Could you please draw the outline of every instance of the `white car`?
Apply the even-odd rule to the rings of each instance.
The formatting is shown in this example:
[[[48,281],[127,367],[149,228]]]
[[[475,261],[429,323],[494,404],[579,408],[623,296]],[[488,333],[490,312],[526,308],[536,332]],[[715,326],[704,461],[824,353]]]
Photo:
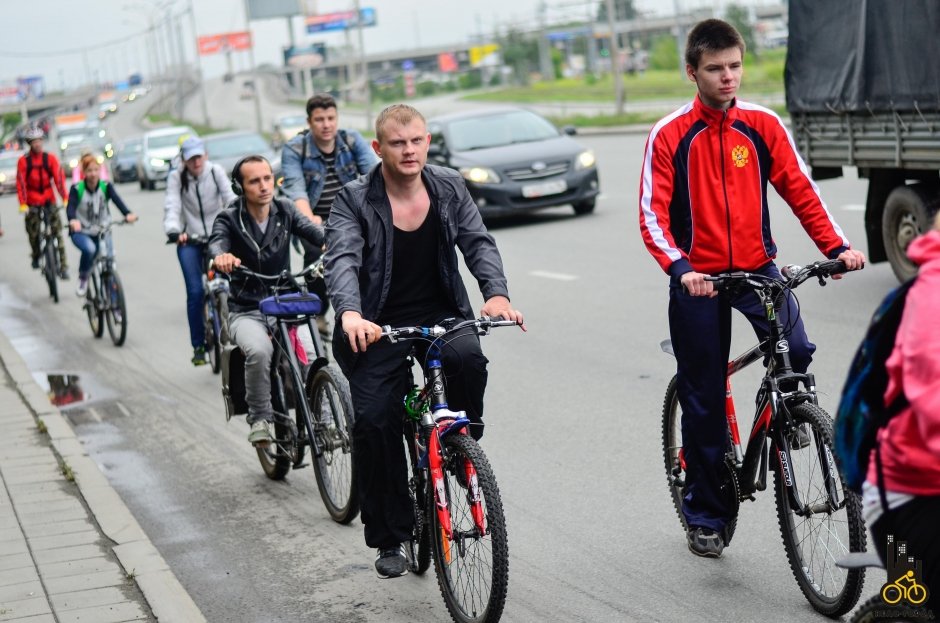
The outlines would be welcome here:
[[[155,190],[157,182],[165,182],[169,173],[172,159],[179,154],[182,141],[189,137],[194,137],[198,136],[195,130],[188,126],[173,126],[151,130],[143,135],[142,145],[137,164],[138,180],[141,189]]]

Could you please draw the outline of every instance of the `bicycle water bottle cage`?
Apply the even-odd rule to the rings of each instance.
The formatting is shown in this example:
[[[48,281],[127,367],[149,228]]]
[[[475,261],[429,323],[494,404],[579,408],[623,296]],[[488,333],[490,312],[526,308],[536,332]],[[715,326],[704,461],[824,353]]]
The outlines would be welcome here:
[[[320,314],[322,309],[322,304],[318,296],[312,294],[288,293],[269,297],[260,301],[259,308],[264,315],[277,317],[312,316]]]

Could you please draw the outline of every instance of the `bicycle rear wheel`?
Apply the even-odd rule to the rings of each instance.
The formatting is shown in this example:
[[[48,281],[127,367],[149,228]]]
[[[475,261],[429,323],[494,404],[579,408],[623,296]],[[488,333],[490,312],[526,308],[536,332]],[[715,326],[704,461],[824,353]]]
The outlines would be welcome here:
[[[448,610],[456,623],[477,623],[499,621],[505,603],[508,581],[508,545],[505,521],[499,490],[488,460],[479,445],[469,435],[455,434],[446,438],[443,442],[445,485],[453,537],[448,539],[430,500],[430,527],[435,565],[439,586]],[[480,534],[472,515],[466,478],[459,475],[467,460],[476,470],[485,520],[485,534]]]
[[[282,480],[290,470],[298,451],[296,440],[296,433],[288,416],[275,412],[275,418],[272,428],[274,440],[266,446],[257,446],[256,450],[259,461],[266,476],[273,480]]]
[[[84,305],[91,330],[95,338],[101,338],[104,331],[104,313],[99,306],[99,283],[97,273],[93,273],[89,276],[86,294],[86,299]]]
[[[57,256],[55,247],[51,242],[47,241],[44,250],[43,271],[44,277],[47,283],[50,295],[56,304],[59,302],[59,297],[57,283],[57,277],[58,269]]]
[[[107,311],[105,315],[110,336],[115,346],[121,346],[125,341],[127,333],[127,311],[122,283],[117,273],[112,270],[102,280],[103,295],[107,303]]]
[[[806,402],[790,410],[792,421],[809,433],[810,444],[798,449],[800,444],[790,443],[789,470],[783,467],[776,443],[773,449],[778,457],[772,463],[774,467],[776,502],[781,535],[791,568],[801,590],[814,609],[827,616],[836,617],[848,612],[859,601],[866,569],[842,569],[835,562],[850,552],[864,551],[866,539],[859,498],[846,487],[832,454],[832,430],[830,416],[816,405]],[[804,507],[797,513],[790,503],[786,481],[790,478]],[[831,483],[837,495],[832,500],[827,492],[826,469],[832,474]]]
[[[675,509],[683,529],[688,531],[688,525],[682,509],[682,504],[685,493],[685,482],[686,476],[685,465],[681,458],[682,446],[682,413],[677,390],[677,377],[673,376],[668,385],[663,405],[662,426],[662,440],[667,483]],[[729,544],[735,533],[739,506],[739,490],[733,467],[726,462],[724,483],[722,490],[726,492],[728,506],[731,510],[732,517],[725,526],[722,536],[725,544]]]
[[[353,520],[359,512],[359,505],[352,451],[353,408],[348,386],[342,373],[331,364],[316,371],[308,386],[308,400],[311,410],[313,429],[321,454],[312,458],[318,489],[328,512],[334,521],[345,524]]]
[[[416,425],[405,421],[404,430],[405,453],[408,464],[409,481],[408,486],[414,513],[414,522],[411,542],[406,544],[408,559],[409,572],[419,575],[424,574],[430,566],[431,558],[431,548],[429,522],[427,515],[428,501],[434,497],[428,490],[428,482],[427,471],[419,467],[419,459],[415,445]]]
[[[218,321],[213,308],[212,294],[205,296],[203,311],[203,316],[205,336],[205,343],[206,351],[209,357],[212,372],[217,375],[221,370],[221,348],[219,336],[219,331],[217,331]]]
[[[917,621],[927,621],[925,613],[918,611],[907,606],[891,605],[885,603],[880,595],[874,595],[861,605],[851,618],[850,623],[913,623]]]

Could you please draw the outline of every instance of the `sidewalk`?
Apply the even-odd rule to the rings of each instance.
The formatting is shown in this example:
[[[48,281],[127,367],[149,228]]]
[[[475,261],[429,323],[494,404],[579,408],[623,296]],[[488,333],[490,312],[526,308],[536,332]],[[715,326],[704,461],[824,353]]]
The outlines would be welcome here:
[[[0,453],[0,620],[27,623],[117,623],[125,621],[200,623],[206,620],[92,459],[85,452],[65,417],[52,405],[6,337],[0,334],[0,426],[3,442]]]

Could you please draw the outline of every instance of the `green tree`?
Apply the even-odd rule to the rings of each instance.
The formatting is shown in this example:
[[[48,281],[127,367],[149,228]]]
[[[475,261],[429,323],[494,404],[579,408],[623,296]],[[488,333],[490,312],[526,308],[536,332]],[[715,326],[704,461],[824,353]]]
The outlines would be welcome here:
[[[5,113],[2,117],[2,130],[0,130],[0,137],[5,137],[21,124],[21,116],[19,112],[11,112],[9,113]]]
[[[654,40],[651,49],[649,61],[649,65],[651,69],[662,70],[672,70],[679,67],[679,61],[675,38],[669,35],[661,35]]]
[[[538,43],[536,39],[529,37],[517,30],[510,28],[500,41],[501,49],[504,63],[513,69],[514,82],[521,85],[528,85],[529,75],[533,68],[538,67],[539,59]]]
[[[757,56],[756,41],[754,35],[754,30],[749,18],[749,13],[747,9],[737,4],[729,4],[726,10],[725,20],[738,30],[745,42],[746,50]]]
[[[614,0],[613,2],[616,21],[629,20],[633,19],[637,17],[637,12],[635,9],[633,0]],[[608,22],[608,17],[606,0],[600,0],[597,13],[597,22],[604,23]]]

